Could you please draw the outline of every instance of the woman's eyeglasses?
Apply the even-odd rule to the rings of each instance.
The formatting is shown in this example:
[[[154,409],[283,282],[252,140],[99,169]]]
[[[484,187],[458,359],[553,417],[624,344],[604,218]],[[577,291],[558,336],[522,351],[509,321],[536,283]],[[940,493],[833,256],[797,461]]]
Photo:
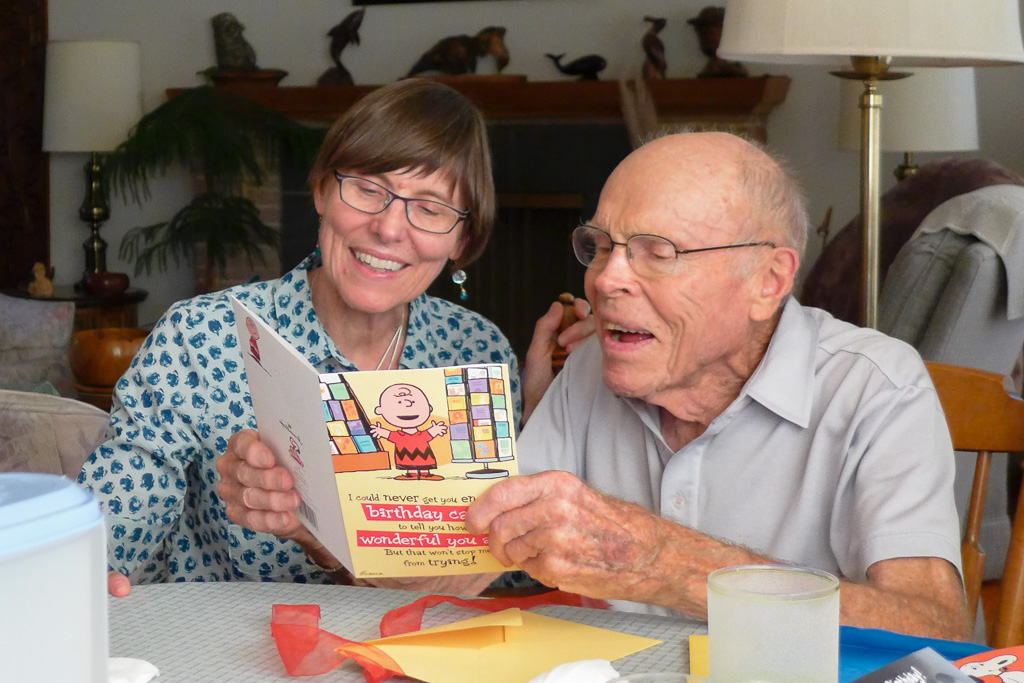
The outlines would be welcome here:
[[[341,201],[359,211],[370,214],[378,214],[387,209],[396,198],[404,202],[408,221],[415,228],[425,232],[436,234],[446,234],[455,228],[458,223],[469,216],[469,211],[461,211],[438,201],[408,198],[398,195],[382,185],[361,177],[345,174],[335,171],[335,176],[338,181]]]

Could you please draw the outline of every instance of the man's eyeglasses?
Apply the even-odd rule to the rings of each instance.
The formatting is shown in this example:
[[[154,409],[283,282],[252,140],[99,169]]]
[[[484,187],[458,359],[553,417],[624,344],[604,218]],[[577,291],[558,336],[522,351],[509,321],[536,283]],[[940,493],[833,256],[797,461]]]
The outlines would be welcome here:
[[[396,198],[405,203],[406,214],[409,222],[413,227],[425,232],[436,234],[446,234],[455,228],[458,223],[469,216],[469,211],[461,211],[445,204],[433,200],[408,198],[398,195],[382,185],[361,177],[345,174],[335,171],[334,175],[338,181],[341,200],[350,207],[368,214],[379,214],[388,208]]]
[[[719,250],[747,247],[762,246],[777,247],[774,243],[767,241],[750,242],[746,243],[694,249],[678,250],[672,242],[661,236],[649,234],[634,234],[625,242],[615,242],[606,231],[589,225],[583,225],[575,229],[572,236],[573,249],[577,258],[584,266],[602,268],[606,265],[615,246],[624,246],[631,267],[638,276],[656,278],[670,275],[675,272],[680,261],[679,256]]]

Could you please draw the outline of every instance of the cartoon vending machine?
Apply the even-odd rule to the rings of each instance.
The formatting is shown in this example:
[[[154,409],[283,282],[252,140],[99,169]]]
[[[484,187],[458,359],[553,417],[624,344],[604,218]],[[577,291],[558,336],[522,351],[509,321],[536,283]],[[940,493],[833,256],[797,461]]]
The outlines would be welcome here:
[[[502,478],[510,475],[506,469],[491,467],[491,463],[512,460],[514,456],[512,437],[512,407],[506,404],[505,381],[500,364],[444,368],[445,384],[450,423],[450,440],[453,462],[482,464],[484,468],[468,471],[465,476],[474,479]]]

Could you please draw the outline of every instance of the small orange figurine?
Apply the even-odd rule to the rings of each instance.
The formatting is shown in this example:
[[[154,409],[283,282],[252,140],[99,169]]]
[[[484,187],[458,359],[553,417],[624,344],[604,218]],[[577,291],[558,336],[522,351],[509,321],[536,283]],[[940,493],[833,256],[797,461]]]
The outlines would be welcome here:
[[[45,264],[37,261],[32,268],[33,279],[28,286],[28,292],[32,297],[41,298],[53,297],[53,283],[47,276],[47,270]]]

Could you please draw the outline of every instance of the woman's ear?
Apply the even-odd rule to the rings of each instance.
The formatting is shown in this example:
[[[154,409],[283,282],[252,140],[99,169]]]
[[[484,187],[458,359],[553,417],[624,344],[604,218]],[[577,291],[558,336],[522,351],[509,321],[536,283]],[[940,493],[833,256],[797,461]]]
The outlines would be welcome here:
[[[324,194],[323,183],[321,182],[317,184],[312,193],[315,206],[318,215],[322,218],[326,209],[327,200]]]
[[[464,252],[469,240],[469,232],[468,228],[463,228],[454,249],[448,258],[452,261],[458,261],[462,254]]]

